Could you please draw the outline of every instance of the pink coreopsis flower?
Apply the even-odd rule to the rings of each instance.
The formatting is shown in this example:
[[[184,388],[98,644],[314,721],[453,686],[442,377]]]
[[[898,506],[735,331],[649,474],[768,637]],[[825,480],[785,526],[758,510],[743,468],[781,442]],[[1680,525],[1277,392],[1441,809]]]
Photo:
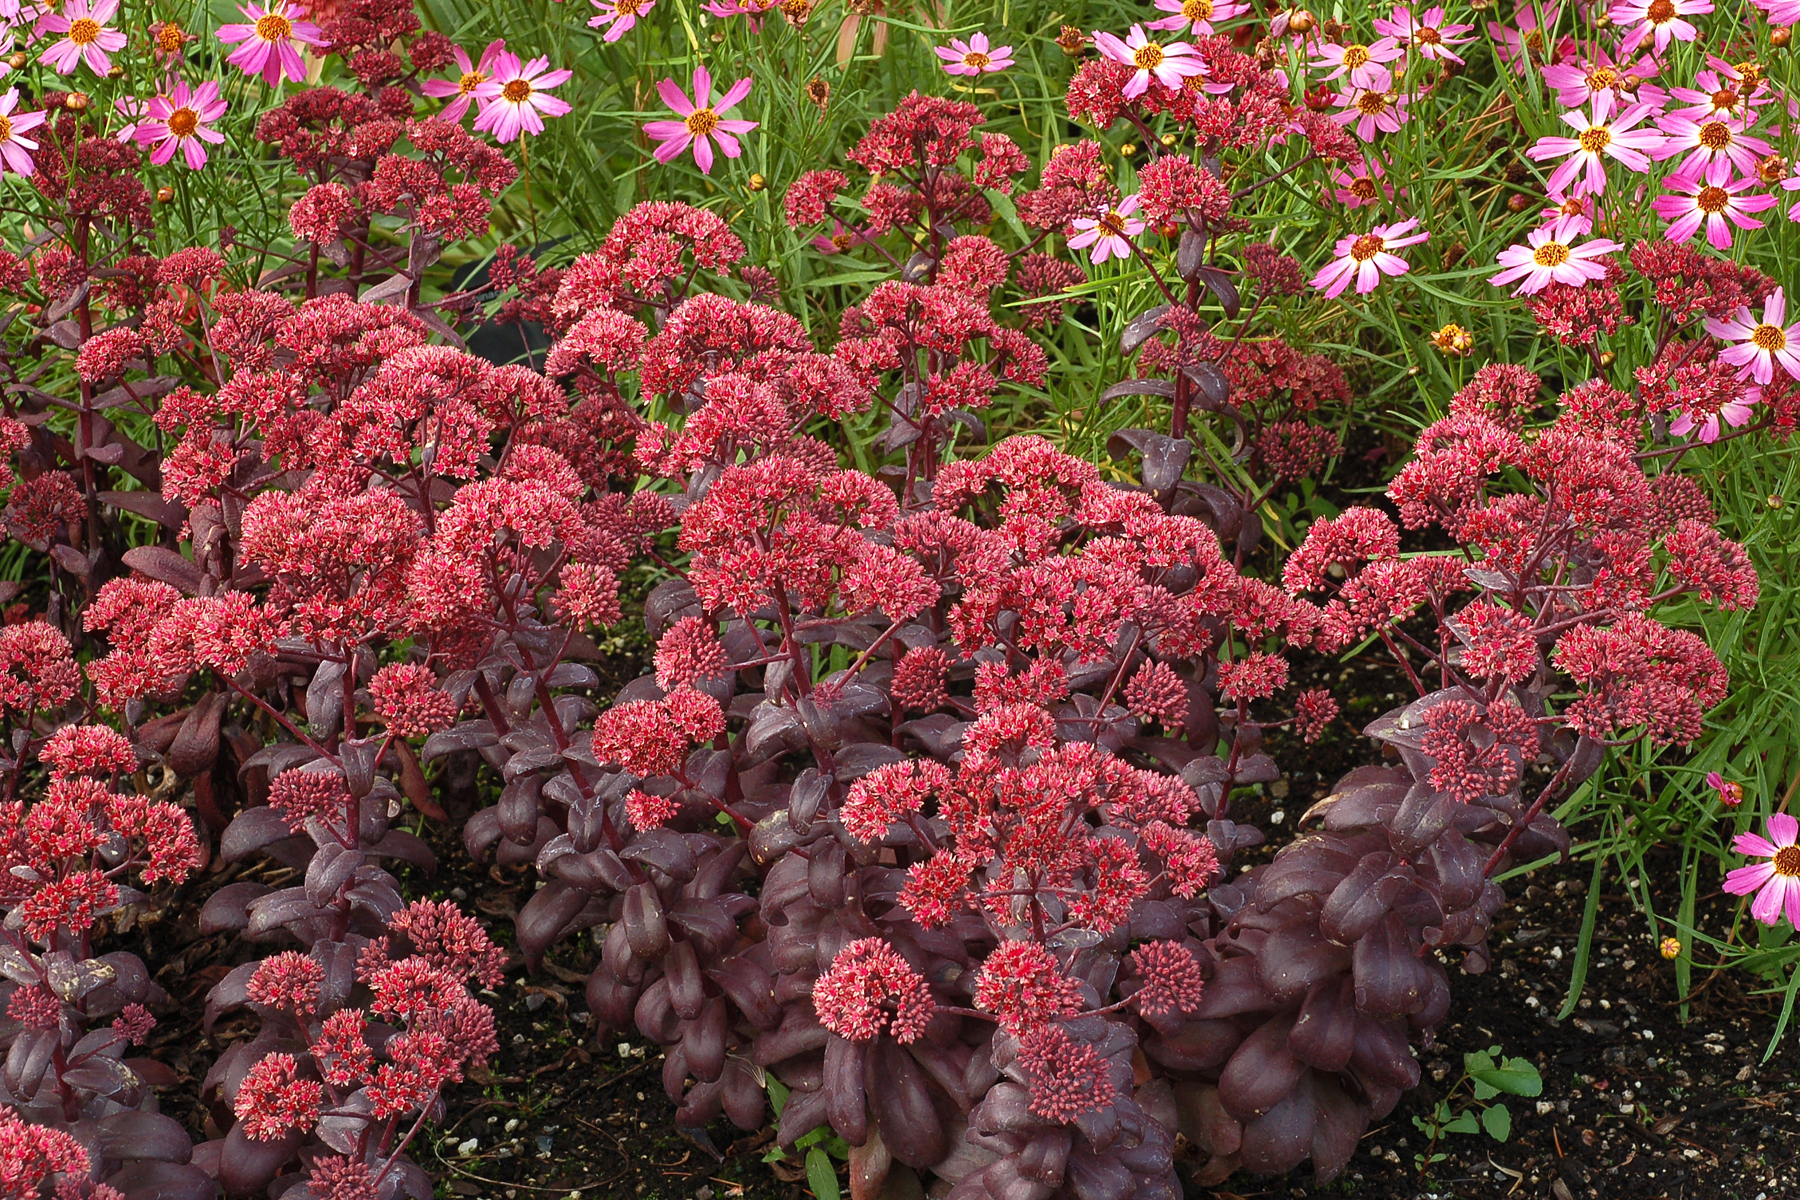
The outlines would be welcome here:
[[[58,33],[64,36],[44,51],[39,60],[63,74],[70,74],[78,63],[83,62],[96,74],[105,75],[112,65],[108,52],[123,49],[128,39],[123,32],[107,27],[118,11],[118,0],[100,0],[90,6],[89,0],[68,0],[61,12],[46,12],[37,23],[38,33]]]
[[[1579,246],[1572,244],[1579,227],[1558,219],[1529,232],[1526,244],[1515,244],[1500,252],[1497,261],[1503,269],[1489,279],[1490,284],[1500,286],[1522,280],[1515,295],[1532,295],[1554,282],[1578,287],[1605,277],[1605,266],[1595,258],[1623,249],[1618,243],[1604,239],[1595,239]]]
[[[1652,57],[1645,55],[1635,62],[1617,60],[1602,46],[1597,46],[1591,59],[1547,64],[1540,69],[1547,85],[1557,90],[1558,102],[1574,109],[1592,103],[1597,117],[1603,119],[1624,105],[1640,102],[1656,105],[1666,98],[1666,92],[1642,83],[1657,74],[1658,66]]]
[[[1247,4],[1232,3],[1228,0],[1155,0],[1155,8],[1175,15],[1148,22],[1148,28],[1159,30],[1176,30],[1184,28],[1193,35],[1208,36],[1216,32],[1214,23],[1226,21],[1248,12],[1251,7]]]
[[[0,99],[0,165],[0,174],[6,169],[23,176],[33,175],[35,169],[31,153],[39,147],[35,140],[21,136],[22,132],[43,124],[47,116],[41,111],[15,112],[20,96],[17,88],[10,88]]]
[[[470,105],[476,98],[477,89],[492,76],[496,61],[505,48],[504,39],[496,39],[490,43],[483,52],[479,63],[472,63],[467,53],[459,45],[452,50],[460,74],[454,79],[435,79],[425,81],[420,88],[424,94],[436,98],[451,98],[438,115],[438,119],[454,124],[460,123]]]
[[[591,28],[605,28],[603,42],[615,43],[634,27],[639,18],[655,7],[656,0],[590,0],[598,11],[598,15],[589,19],[587,25]]]
[[[1669,425],[1670,432],[1678,436],[1693,434],[1696,440],[1704,444],[1712,444],[1720,436],[1722,424],[1735,428],[1744,425],[1754,414],[1754,404],[1761,401],[1761,388],[1752,386],[1747,389],[1741,399],[1723,401],[1715,411],[1700,413],[1689,410],[1682,411]]]
[[[1415,217],[1392,225],[1377,225],[1369,234],[1348,235],[1338,240],[1334,252],[1334,260],[1321,269],[1311,282],[1312,286],[1325,291],[1327,298],[1338,297],[1354,277],[1357,294],[1368,294],[1378,284],[1382,275],[1398,276],[1408,272],[1411,265],[1391,251],[1428,240],[1427,232],[1410,233],[1419,223]]]
[[[1475,26],[1466,24],[1443,24],[1448,12],[1441,6],[1433,6],[1417,17],[1407,6],[1395,5],[1390,19],[1376,18],[1373,23],[1377,32],[1410,43],[1423,58],[1435,60],[1447,60],[1463,63],[1463,59],[1447,47],[1473,42],[1473,37],[1457,36],[1472,32]]]
[[[1699,175],[1706,166],[1720,158],[1728,159],[1741,174],[1757,175],[1761,160],[1772,153],[1771,145],[1761,138],[1748,134],[1743,120],[1721,115],[1702,121],[1675,115],[1657,121],[1666,137],[1662,147],[1653,155],[1660,160],[1686,153],[1686,157],[1678,169],[1685,174]]]
[[[208,80],[192,91],[186,81],[178,81],[170,94],[154,97],[148,102],[146,114],[136,127],[136,140],[145,145],[155,145],[150,157],[154,164],[166,164],[180,149],[189,168],[199,170],[207,163],[207,154],[203,143],[221,144],[225,135],[207,126],[225,114],[228,104],[220,97],[218,83]]]
[[[1331,118],[1339,124],[1353,126],[1356,136],[1366,142],[1372,142],[1378,133],[1394,133],[1409,120],[1409,96],[1387,90],[1354,89],[1333,95],[1333,103],[1342,110]]]
[[[114,108],[127,122],[114,135],[115,140],[125,144],[136,140],[136,134],[140,123],[145,117],[148,111],[148,102],[129,96],[115,99]]]
[[[1654,51],[1659,55],[1665,51],[1673,39],[1692,43],[1698,30],[1685,17],[1707,14],[1715,10],[1712,0],[1622,0],[1608,9],[1608,15],[1619,27],[1632,26],[1620,46],[1620,53],[1629,54],[1648,38],[1653,40]]]
[[[1717,791],[1720,802],[1728,808],[1735,808],[1743,803],[1744,795],[1742,785],[1725,779],[1718,771],[1707,773],[1706,784]]]
[[[1125,99],[1134,100],[1147,90],[1152,77],[1167,88],[1179,91],[1185,78],[1204,74],[1205,68],[1194,48],[1187,43],[1178,41],[1164,44],[1151,40],[1140,25],[1134,24],[1124,40],[1107,31],[1095,31],[1095,45],[1106,58],[1136,69],[1121,91]]]
[[[1385,64],[1403,57],[1405,52],[1394,37],[1383,37],[1372,43],[1322,43],[1314,52],[1313,65],[1320,68],[1329,67],[1335,68],[1320,78],[1327,81],[1345,76],[1354,88],[1384,90],[1391,85],[1392,76]]]
[[[829,235],[819,234],[812,239],[812,244],[823,253],[828,254],[840,253],[868,240],[864,232],[844,225],[842,221],[833,217],[833,232]]]
[[[970,76],[1001,71],[1013,65],[1012,46],[991,47],[985,32],[977,32],[966,42],[960,39],[952,39],[949,47],[934,47],[934,53],[945,62],[944,70],[951,75]]]
[[[1785,324],[1786,309],[1784,289],[1776,286],[1764,302],[1762,321],[1755,321],[1748,307],[1740,307],[1730,320],[1707,319],[1705,324],[1708,333],[1719,340],[1736,343],[1721,351],[1719,359],[1740,368],[1740,378],[1750,378],[1760,385],[1772,383],[1776,362],[1792,378],[1800,380],[1800,322]]]
[[[1069,249],[1091,248],[1090,261],[1096,265],[1114,257],[1124,259],[1131,256],[1130,239],[1143,232],[1145,224],[1131,215],[1139,209],[1140,197],[1135,194],[1123,199],[1117,207],[1098,217],[1076,219],[1071,223],[1078,232],[1068,239]]]
[[[543,116],[561,116],[573,110],[570,103],[548,94],[547,89],[558,86],[573,76],[569,69],[549,70],[547,58],[542,56],[523,63],[516,54],[502,50],[494,57],[491,76],[476,86],[474,93],[481,106],[473,126],[477,132],[490,132],[500,144],[520,140],[528,134],[536,136],[544,131]]]
[[[1525,73],[1533,63],[1543,63],[1557,57],[1551,38],[1561,21],[1562,0],[1523,0],[1518,4],[1513,25],[1489,21],[1487,30],[1497,44],[1495,48],[1498,59]]]
[[[738,158],[743,151],[736,136],[758,127],[758,122],[724,118],[720,115],[734,107],[749,95],[753,82],[747,77],[739,80],[714,104],[711,99],[712,77],[705,67],[696,67],[692,79],[693,97],[691,101],[674,81],[666,78],[656,86],[664,102],[683,119],[647,122],[644,127],[646,134],[662,143],[654,152],[654,157],[661,163],[671,162],[691,145],[696,163],[704,173],[709,174],[714,161],[714,142],[727,158]]]
[[[221,25],[216,34],[226,44],[242,44],[228,56],[227,61],[252,76],[260,75],[270,87],[279,87],[283,78],[298,81],[305,79],[306,69],[295,43],[316,47],[326,44],[317,25],[305,19],[306,10],[288,0],[263,0],[262,6],[240,5],[240,10],[250,23]]]
[[[1743,197],[1739,194],[1759,184],[1754,174],[1728,183],[1732,172],[1730,163],[1722,158],[1709,166],[1704,177],[1694,177],[1678,172],[1663,181],[1672,193],[1655,198],[1651,206],[1670,225],[1664,234],[1669,241],[1682,242],[1691,238],[1704,222],[1708,243],[1716,250],[1729,249],[1733,244],[1732,225],[1748,230],[1762,228],[1764,223],[1747,215],[1776,206],[1776,197],[1764,194]]]
[[[1648,154],[1663,146],[1664,136],[1652,129],[1633,128],[1652,112],[1648,105],[1634,105],[1609,121],[1597,99],[1591,120],[1579,111],[1564,112],[1560,119],[1577,132],[1577,137],[1542,137],[1525,152],[1534,161],[1567,156],[1546,181],[1551,198],[1604,193],[1607,183],[1604,159],[1613,158],[1632,172],[1645,173],[1651,164]]]
[[[1790,924],[1800,926],[1800,844],[1800,820],[1786,813],[1775,813],[1767,821],[1767,837],[1748,832],[1738,834],[1732,843],[1734,852],[1769,860],[1733,869],[1725,878],[1723,891],[1741,896],[1755,892],[1756,896],[1751,905],[1751,915],[1764,925],[1774,925],[1784,912]]]
[[[1702,122],[1721,116],[1744,119],[1749,117],[1755,109],[1776,99],[1776,94],[1768,88],[1760,74],[1748,78],[1735,66],[1710,55],[1707,60],[1716,68],[1699,71],[1695,77],[1695,88],[1675,87],[1670,89],[1672,98],[1687,102],[1687,106],[1672,110],[1670,115],[1690,118]]]
[[[1335,186],[1333,196],[1350,209],[1374,204],[1383,195],[1390,201],[1396,196],[1396,189],[1385,180],[1386,170],[1381,158],[1366,153],[1356,162],[1331,172],[1330,179]]]

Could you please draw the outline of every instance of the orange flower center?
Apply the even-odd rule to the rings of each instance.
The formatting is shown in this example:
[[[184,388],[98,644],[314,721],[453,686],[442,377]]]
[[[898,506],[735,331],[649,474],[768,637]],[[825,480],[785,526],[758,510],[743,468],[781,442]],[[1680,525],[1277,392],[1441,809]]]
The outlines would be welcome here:
[[[525,102],[531,95],[533,91],[531,84],[521,79],[515,79],[505,84],[502,90],[502,96],[506,101],[516,104]]]
[[[633,16],[639,12],[641,5],[641,0],[615,0],[615,13],[622,17]]]
[[[1759,349],[1773,352],[1786,348],[1786,335],[1781,327],[1771,324],[1759,324],[1753,332],[1751,341]]]
[[[1541,55],[1545,46],[1545,39],[1541,30],[1534,29],[1522,37],[1521,41],[1524,48],[1533,55]]]
[[[1387,97],[1385,93],[1368,91],[1361,94],[1358,98],[1356,104],[1358,111],[1365,115],[1377,115],[1385,112],[1388,107]]]
[[[830,240],[837,250],[842,251],[847,249],[854,244],[855,239],[851,234],[845,233],[834,235]]]
[[[1676,14],[1673,0],[1653,0],[1647,10],[1647,16],[1649,21],[1655,24],[1665,23],[1674,18]]]
[[[1735,70],[1739,78],[1742,89],[1746,91],[1753,90],[1762,77],[1762,67],[1753,60],[1735,64]]]
[[[979,52],[971,51],[964,55],[963,63],[971,68],[981,69],[987,67],[992,60],[989,55]]]
[[[1367,46],[1362,44],[1350,44],[1344,47],[1342,60],[1345,67],[1352,69],[1358,68],[1368,64],[1371,60],[1372,56]]]
[[[180,26],[172,21],[165,21],[158,30],[155,43],[158,50],[166,54],[172,54],[178,52],[183,45],[184,35]]]
[[[90,18],[83,17],[72,21],[68,33],[68,39],[77,46],[85,46],[97,41],[101,32],[101,24]]]
[[[1548,240],[1534,251],[1533,260],[1536,265],[1553,268],[1561,265],[1570,259],[1570,251],[1568,245],[1558,242]]]
[[[1426,45],[1435,45],[1442,43],[1442,36],[1439,30],[1433,27],[1421,26],[1414,31],[1413,38],[1415,44]]]
[[[1777,876],[1794,877],[1800,876],[1800,845],[1781,847],[1774,858],[1773,863]]]
[[[1138,68],[1146,70],[1154,70],[1160,66],[1165,57],[1163,49],[1159,44],[1151,42],[1136,50],[1134,57],[1134,63]]]
[[[1352,245],[1350,255],[1353,260],[1360,263],[1373,258],[1383,249],[1384,239],[1378,235],[1367,234],[1358,237]]]
[[[1731,145],[1733,138],[1729,127],[1723,122],[1715,121],[1704,124],[1699,130],[1698,141],[1701,146],[1714,151],[1722,150]]]
[[[1713,94],[1712,103],[1715,110],[1728,110],[1735,109],[1740,101],[1740,95],[1733,89],[1724,89]]]
[[[685,119],[687,131],[694,137],[702,137],[713,133],[720,123],[720,119],[709,107],[697,110]]]
[[[1588,85],[1591,91],[1597,92],[1615,87],[1619,81],[1619,75],[1616,69],[1608,66],[1601,66],[1592,71],[1588,78]]]
[[[1181,11],[1183,17],[1191,21],[1204,21],[1210,19],[1214,11],[1212,0],[1183,0]]]
[[[1121,237],[1125,236],[1125,216],[1117,210],[1111,210],[1098,220],[1098,225],[1108,233],[1112,235]]]
[[[279,14],[269,13],[259,18],[255,24],[255,33],[259,39],[269,42],[285,41],[292,35],[292,25],[286,17]]]
[[[1708,214],[1718,214],[1726,209],[1730,196],[1723,188],[1716,186],[1708,186],[1701,189],[1696,198],[1696,204],[1699,210]]]
[[[478,71],[471,71],[461,76],[458,82],[458,88],[459,94],[467,95],[472,94],[475,89],[487,79],[485,73]]]
[[[170,132],[178,138],[192,136],[199,124],[199,114],[190,107],[182,107],[174,110],[167,119],[166,123]]]
[[[1352,180],[1348,189],[1354,195],[1363,200],[1373,200],[1377,194],[1377,184],[1373,178],[1366,176],[1361,176]]]
[[[1593,126],[1583,131],[1579,138],[1579,143],[1582,150],[1591,153],[1598,153],[1609,145],[1611,138],[1609,126]]]

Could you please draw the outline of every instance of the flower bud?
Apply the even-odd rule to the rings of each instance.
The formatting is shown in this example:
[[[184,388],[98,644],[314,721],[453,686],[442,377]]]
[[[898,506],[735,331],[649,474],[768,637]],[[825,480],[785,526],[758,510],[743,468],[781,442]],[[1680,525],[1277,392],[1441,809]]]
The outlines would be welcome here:
[[[7,62],[10,69],[16,70],[23,69],[27,64],[29,60],[28,56],[23,52],[15,52],[8,57]]]
[[[174,189],[166,184],[157,189],[156,196],[157,201],[163,203],[167,203],[173,200],[174,196]]]
[[[1680,956],[1683,948],[1681,943],[1676,937],[1666,937],[1661,941],[1659,949],[1662,957],[1668,960],[1672,960]]]
[[[1772,46],[1779,49],[1787,47],[1792,37],[1791,27],[1780,27],[1770,31],[1769,39]]]
[[[767,180],[761,173],[752,173],[749,178],[747,184],[748,190],[753,193],[765,190],[767,186]]]
[[[1508,198],[1507,207],[1510,212],[1521,213],[1532,207],[1535,202],[1533,198],[1521,193],[1516,193]]]
[[[89,98],[87,94],[79,92],[72,92],[65,98],[64,105],[67,110],[78,113],[86,111],[89,106]]]

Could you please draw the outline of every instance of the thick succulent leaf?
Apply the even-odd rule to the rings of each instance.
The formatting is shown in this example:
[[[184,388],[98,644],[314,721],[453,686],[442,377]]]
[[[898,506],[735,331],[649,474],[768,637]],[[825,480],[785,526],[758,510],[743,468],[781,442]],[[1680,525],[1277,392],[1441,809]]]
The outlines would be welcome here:
[[[1220,1075],[1219,1088],[1222,1101],[1233,1115],[1247,1122],[1268,1112],[1287,1098],[1307,1068],[1290,1053],[1288,1041],[1294,1022],[1293,1014],[1278,1014],[1265,1021],[1236,1050]]]
[[[1390,914],[1373,926],[1354,946],[1352,955],[1357,1008],[1363,1013],[1381,1016],[1400,1016],[1419,1010],[1430,987],[1429,973],[1412,947],[1404,925],[1397,916]]]

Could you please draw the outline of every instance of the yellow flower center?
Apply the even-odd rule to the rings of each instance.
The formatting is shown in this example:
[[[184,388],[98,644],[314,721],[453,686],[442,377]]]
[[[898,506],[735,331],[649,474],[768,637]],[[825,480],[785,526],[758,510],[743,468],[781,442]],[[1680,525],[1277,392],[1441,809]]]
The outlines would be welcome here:
[[[1378,235],[1367,234],[1358,237],[1352,245],[1350,255],[1353,260],[1360,263],[1373,258],[1383,249],[1384,239]]]
[[[1753,90],[1762,77],[1762,67],[1753,60],[1735,64],[1735,69],[1744,91]]]
[[[1715,121],[1704,124],[1699,130],[1698,141],[1701,146],[1714,151],[1723,150],[1731,145],[1733,138],[1729,127],[1723,122]]]
[[[1366,176],[1359,176],[1350,182],[1348,190],[1354,195],[1363,200],[1373,200],[1377,194],[1377,184],[1373,178]]]
[[[688,132],[695,137],[701,137],[711,134],[717,129],[721,119],[709,108],[702,108],[687,117],[685,122]]]
[[[101,32],[101,25],[96,20],[84,17],[73,20],[68,31],[68,39],[77,46],[85,46],[97,41]]]
[[[1125,236],[1125,216],[1117,210],[1111,210],[1099,219],[1097,224],[1110,235],[1121,237]]]
[[[1676,14],[1675,7],[1673,0],[1653,0],[1647,10],[1647,19],[1654,24],[1663,24],[1674,18]]]
[[[1151,42],[1136,50],[1134,57],[1134,63],[1138,68],[1146,70],[1154,70],[1160,66],[1165,57],[1163,49],[1159,44]]]
[[[1759,324],[1753,332],[1751,341],[1759,349],[1772,352],[1784,349],[1786,345],[1786,335],[1781,327],[1770,324]]]
[[[854,244],[855,239],[851,234],[845,233],[841,233],[829,238],[836,249],[840,251],[846,250]]]
[[[1553,241],[1547,241],[1534,250],[1533,261],[1538,266],[1554,268],[1568,261],[1570,257],[1569,247],[1565,244]]]
[[[183,45],[184,35],[180,26],[172,21],[165,21],[158,30],[155,43],[156,49],[166,54],[173,54],[179,51]]]
[[[1541,30],[1535,29],[1523,35],[1521,40],[1523,47],[1531,54],[1535,56],[1541,56],[1545,46],[1545,39]]]
[[[9,118],[0,114],[0,142],[4,142],[10,139],[12,135],[12,124]]]
[[[1356,107],[1360,113],[1371,116],[1378,115],[1386,111],[1388,107],[1387,95],[1381,92],[1365,91],[1357,98]]]
[[[1596,92],[1611,89],[1619,83],[1619,73],[1611,66],[1601,66],[1592,71],[1588,78],[1589,91]]]
[[[516,104],[525,102],[531,95],[533,91],[531,84],[523,79],[515,79],[505,84],[502,90],[502,96],[506,101]]]
[[[1361,67],[1371,62],[1372,56],[1367,46],[1362,44],[1348,44],[1344,48],[1342,61],[1345,67],[1352,69]]]
[[[617,15],[621,17],[633,16],[639,12],[641,7],[641,0],[615,0],[614,8]]]
[[[1773,863],[1777,876],[1794,877],[1800,876],[1800,845],[1781,847],[1774,858]]]
[[[1708,186],[1701,189],[1696,198],[1696,204],[1699,210],[1708,214],[1718,214],[1726,209],[1730,196],[1723,188],[1716,186]]]
[[[992,60],[989,55],[971,50],[964,57],[963,61],[965,65],[976,69],[986,68]]]
[[[458,82],[458,93],[464,95],[472,94],[477,87],[487,79],[486,73],[478,71],[471,71],[461,76]]]
[[[255,33],[258,38],[267,42],[276,42],[288,40],[292,33],[292,25],[284,15],[269,13],[259,18],[255,24]]]
[[[199,126],[199,115],[193,108],[182,107],[174,110],[167,119],[166,123],[170,133],[179,138],[191,136]]]
[[[1592,126],[1582,132],[1579,138],[1579,143],[1582,150],[1591,153],[1598,153],[1609,145],[1611,138],[1609,126]]]
[[[1212,0],[1183,0],[1181,11],[1183,17],[1190,21],[1204,21],[1210,19],[1214,11]]]

